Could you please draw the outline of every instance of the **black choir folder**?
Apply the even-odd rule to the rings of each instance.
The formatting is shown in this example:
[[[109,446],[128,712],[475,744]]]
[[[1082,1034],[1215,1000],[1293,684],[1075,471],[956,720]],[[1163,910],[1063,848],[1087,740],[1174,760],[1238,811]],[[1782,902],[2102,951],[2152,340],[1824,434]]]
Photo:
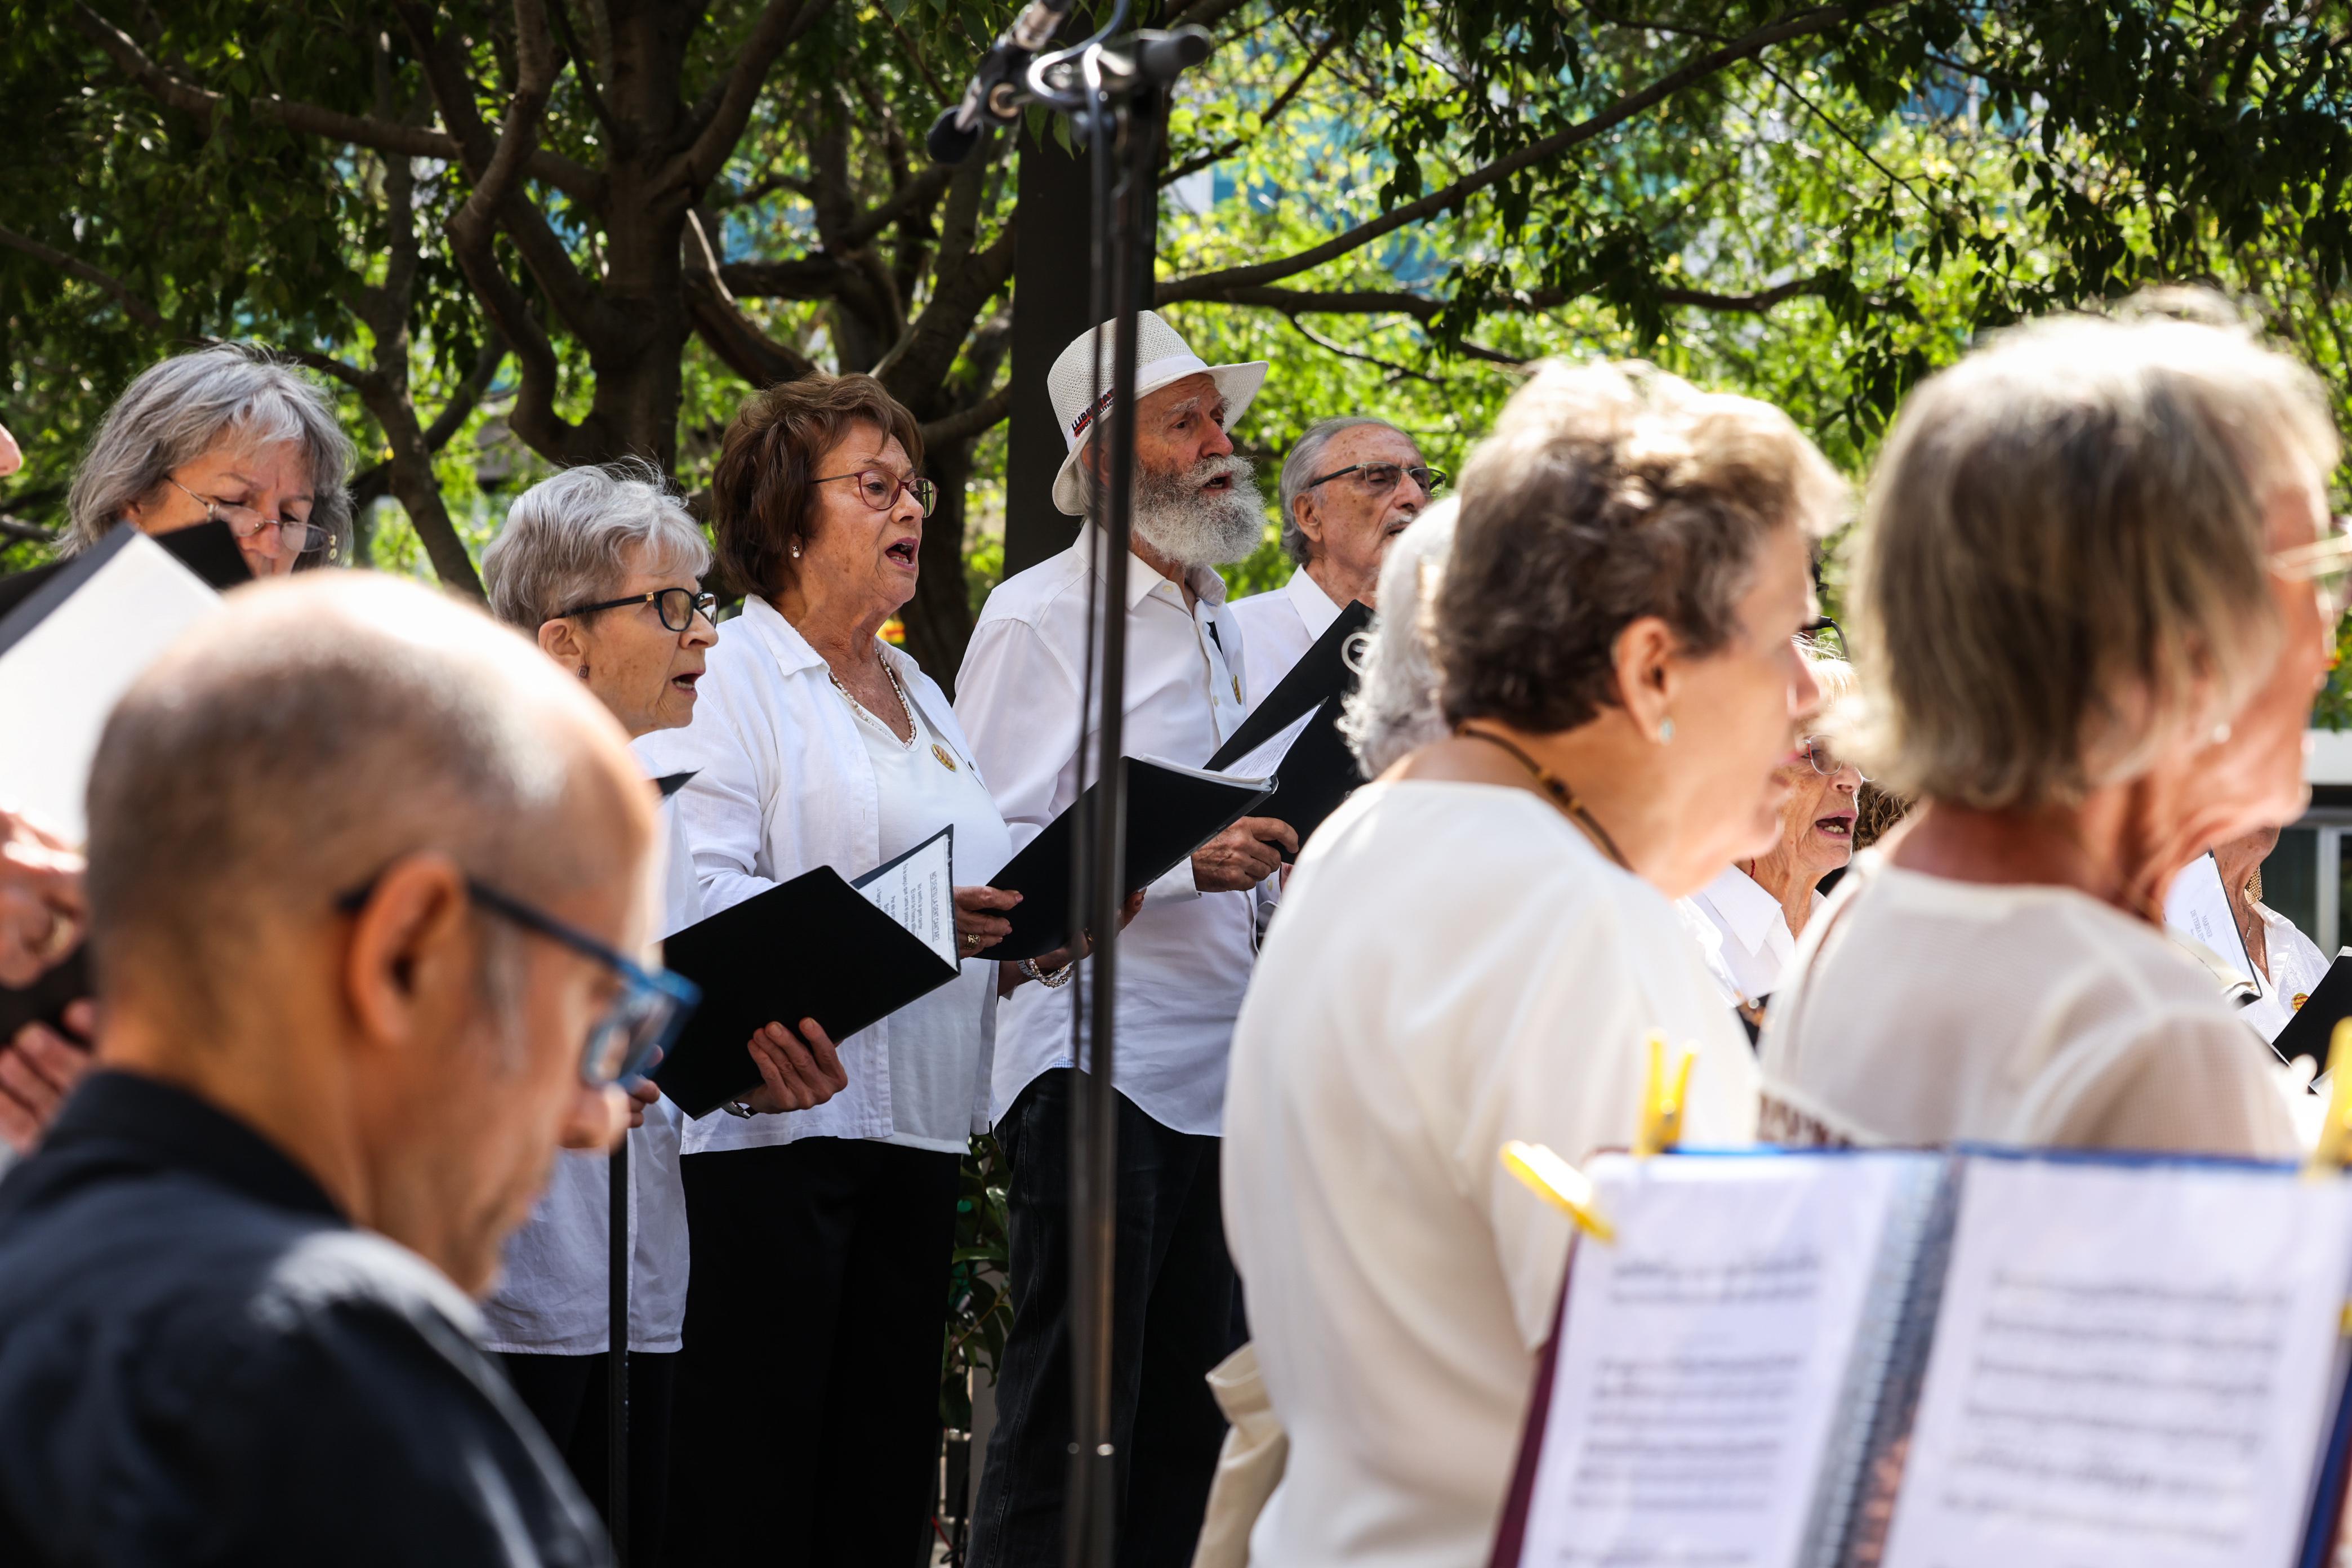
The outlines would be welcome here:
[[[1276,780],[1233,777],[1144,758],[1126,757],[1119,760],[1128,783],[1123,888],[1128,895],[1147,887],[1272,794]],[[1076,922],[1071,916],[1072,870],[1075,824],[1092,816],[1097,785],[1091,785],[992,879],[990,886],[1023,894],[1023,901],[1008,913],[1013,933],[982,956],[1000,960],[1033,959],[1062,948]]]
[[[1255,704],[1235,732],[1221,746],[1206,765],[1215,771],[1227,771],[1315,709],[1356,689],[1360,676],[1347,657],[1349,642],[1368,626],[1372,612],[1360,602],[1351,602],[1265,697]]]
[[[2341,948],[2334,962],[2272,1044],[2281,1058],[2290,1060],[2298,1056],[2307,1056],[2322,1065],[2327,1060],[2329,1045],[2335,1023],[2352,1015],[2352,947]]]
[[[747,1046],[753,1034],[773,1021],[795,1028],[802,1018],[814,1017],[836,1044],[956,978],[950,828],[852,882],[828,866],[813,869],[667,937],[664,944],[664,964],[701,987],[702,1000],[650,1079],[689,1116],[698,1118],[756,1089],[762,1080]]]
[[[1276,776],[1280,786],[1250,814],[1280,820],[1292,826],[1301,845],[1366,780],[1338,727],[1346,697],[1357,689],[1360,675],[1347,657],[1348,645],[1368,624],[1371,612],[1359,601],[1350,604],[1210,760],[1210,769],[1247,776]]]
[[[1491,1562],[1498,1568],[1593,1568],[1605,1563],[1769,1568],[2316,1568],[2330,1563],[2343,1506],[2347,1436],[2346,1301],[2352,1286],[2352,1182],[2253,1162],[2063,1153],[1765,1152],[1594,1160],[1587,1168],[1615,1242],[1576,1241]]]

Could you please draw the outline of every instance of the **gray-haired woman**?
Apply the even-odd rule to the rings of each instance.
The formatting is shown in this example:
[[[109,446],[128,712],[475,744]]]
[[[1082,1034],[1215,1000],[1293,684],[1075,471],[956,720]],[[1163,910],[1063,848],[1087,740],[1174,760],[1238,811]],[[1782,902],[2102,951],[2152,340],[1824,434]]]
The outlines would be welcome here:
[[[634,739],[691,721],[706,651],[716,642],[712,598],[699,588],[711,552],[683,504],[650,464],[568,469],[518,497],[482,561],[493,610],[586,683]],[[509,1239],[499,1287],[484,1304],[487,1346],[504,1354],[510,1378],[608,1519],[604,1384],[607,1373],[609,1186],[602,1157],[564,1154],[530,1220]],[[644,1123],[630,1134],[635,1209],[629,1333],[632,1455],[629,1560],[652,1563],[658,1554],[667,1500],[670,1396],[689,1270],[687,1218],[679,1173],[681,1112],[643,1087]],[[748,1047],[764,1082],[748,1104],[765,1112],[819,1105],[844,1083],[830,1041],[806,1020],[807,1047],[776,1024],[762,1029]],[[659,931],[665,936],[702,918],[700,889],[671,801],[663,803],[669,853]]]
[[[1817,690],[1792,639],[1811,616],[1810,542],[1836,518],[1843,486],[1785,415],[1748,399],[1710,395],[1645,366],[1549,366],[1518,392],[1464,475],[1454,542],[1430,614],[1445,732],[1360,790],[1307,843],[1270,929],[1233,1038],[1223,1124],[1223,1216],[1265,1385],[1290,1443],[1285,1474],[1250,1538],[1253,1561],[1426,1567],[1478,1561],[1490,1544],[1568,1253],[1568,1234],[1496,1163],[1505,1141],[1544,1142],[1570,1160],[1633,1137],[1651,1030],[1698,1047],[1684,1127],[1693,1142],[1747,1142],[1755,1128],[1756,1068],[1670,902],[1773,840],[1785,784],[1776,773]]]
[[[324,391],[305,376],[252,344],[223,343],[167,359],[139,375],[109,410],[83,458],[70,489],[68,552],[87,548],[126,520],[151,535],[165,533],[210,520],[226,521],[257,577],[333,561],[349,539],[350,499],[344,484],[354,452]]]
[[[2017,329],[1924,384],[1909,397],[1882,454],[1861,531],[1851,610],[1864,722],[1853,743],[1874,775],[1923,803],[1882,854],[1864,854],[1808,930],[1762,1035],[1766,1131],[1788,1141],[1923,1144],[1961,1141],[2291,1156],[2298,1142],[2268,1051],[2162,928],[2168,881],[2205,847],[2301,812],[2306,716],[2331,655],[2336,597],[2347,553],[2324,507],[2338,444],[2317,379],[2240,330],[2181,320],[2068,317]]]

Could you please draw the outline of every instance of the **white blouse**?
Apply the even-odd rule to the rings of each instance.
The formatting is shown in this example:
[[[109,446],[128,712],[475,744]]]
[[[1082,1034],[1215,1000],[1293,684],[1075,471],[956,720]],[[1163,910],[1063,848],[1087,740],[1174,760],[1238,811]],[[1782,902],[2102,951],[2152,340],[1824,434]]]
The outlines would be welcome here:
[[[2275,1040],[2325,974],[2330,963],[2316,945],[2285,917],[2258,902],[2251,906],[2267,928],[2265,941],[2268,972],[2254,976],[2260,994],[2239,1015],[2267,1040]]]
[[[1699,891],[1679,901],[1678,907],[1713,930],[1718,940],[1701,942],[1709,957],[1709,967],[1728,1006],[1762,1000],[1775,994],[1797,948],[1780,900],[1734,865]],[[1812,909],[1817,912],[1826,900],[1818,891],[1812,895]]]
[[[854,879],[883,862],[880,785],[858,723],[834,687],[826,662],[769,603],[752,596],[740,616],[722,623],[701,682],[696,717],[688,727],[645,736],[635,746],[656,774],[695,771],[677,798],[709,913],[720,911],[821,864]],[[684,1152],[766,1146],[819,1135],[889,1141],[897,1131],[891,1016],[838,1044],[847,1088],[814,1110],[742,1119],[713,1112],[688,1124]],[[940,689],[903,651],[877,644],[926,722],[965,770],[974,768],[970,746]],[[993,1039],[995,991],[992,985],[958,1024],[979,1053]],[[984,1096],[976,1089],[972,1114],[985,1118]]]
[[[499,1282],[482,1304],[485,1346],[496,1352],[545,1354],[599,1354],[609,1348],[609,1162],[602,1153],[564,1151],[558,1153],[547,1187],[530,1217],[507,1241]],[[679,1351],[690,1254],[679,1163],[685,1116],[665,1097],[646,1110],[643,1125],[630,1131],[632,1259],[627,1348],[635,1353]],[[673,796],[661,805],[659,819],[663,828],[659,917],[652,929],[664,937],[702,918],[699,891]]]
[[[1635,1135],[1651,1030],[1698,1049],[1684,1130],[1692,1144],[1748,1142],[1755,1131],[1757,1075],[1752,1055],[1666,898],[1605,860],[1550,804],[1523,789],[1411,780],[1361,788],[1307,845],[1276,916],[1234,1039],[1223,1144],[1223,1215],[1266,1388],[1290,1442],[1286,1474],[1251,1536],[1252,1561],[1297,1568],[1476,1564],[1486,1560],[1570,1248],[1569,1224],[1505,1172],[1498,1150],[1512,1138],[1548,1145],[1572,1162]]]
[[[961,1155],[974,1131],[985,1131],[973,1113],[988,1085],[992,1043],[967,1026],[970,1019],[989,1010],[998,973],[997,960],[985,955],[961,963],[960,978],[893,1014],[889,1050],[894,1130],[887,1142]],[[912,744],[900,741],[876,718],[863,713],[845,692],[837,694],[849,704],[874,766],[880,808],[880,856],[886,862],[953,825],[952,869],[956,885],[984,884],[1011,857],[1009,835],[986,790],[916,710]]]
[[[2208,972],[2158,930],[2078,890],[2052,886],[1973,884],[1898,868],[1866,850],[1808,930],[1759,1040],[1765,1083],[1764,1135],[1788,1142],[1924,1145],[1975,1141],[2017,1145],[2118,1148],[2292,1158],[2299,1152],[2285,1078],[2264,1045],[2220,995]]]

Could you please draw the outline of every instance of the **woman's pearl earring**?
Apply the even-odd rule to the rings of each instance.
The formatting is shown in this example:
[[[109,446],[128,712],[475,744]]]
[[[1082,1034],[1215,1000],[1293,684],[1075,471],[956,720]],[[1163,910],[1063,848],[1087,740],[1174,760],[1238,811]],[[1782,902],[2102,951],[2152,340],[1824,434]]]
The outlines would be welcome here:
[[[803,548],[800,542],[796,541],[791,544],[791,554],[793,559],[797,560],[801,558],[803,553]]]
[[[1657,737],[1658,742],[1661,745],[1671,743],[1675,735],[1675,725],[1671,716],[1662,719]]]

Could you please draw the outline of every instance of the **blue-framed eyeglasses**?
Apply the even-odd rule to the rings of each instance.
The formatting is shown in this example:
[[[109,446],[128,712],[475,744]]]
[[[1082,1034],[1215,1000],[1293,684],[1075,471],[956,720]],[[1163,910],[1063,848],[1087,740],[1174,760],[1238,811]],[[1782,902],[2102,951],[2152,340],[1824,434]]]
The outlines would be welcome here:
[[[598,940],[468,875],[464,883],[470,900],[519,926],[556,942],[606,966],[623,981],[622,990],[583,1040],[580,1067],[582,1080],[593,1087],[642,1079],[659,1053],[667,1049],[702,997],[695,983],[667,970],[648,970]],[[355,914],[373,894],[380,876],[336,899],[337,909]]]

